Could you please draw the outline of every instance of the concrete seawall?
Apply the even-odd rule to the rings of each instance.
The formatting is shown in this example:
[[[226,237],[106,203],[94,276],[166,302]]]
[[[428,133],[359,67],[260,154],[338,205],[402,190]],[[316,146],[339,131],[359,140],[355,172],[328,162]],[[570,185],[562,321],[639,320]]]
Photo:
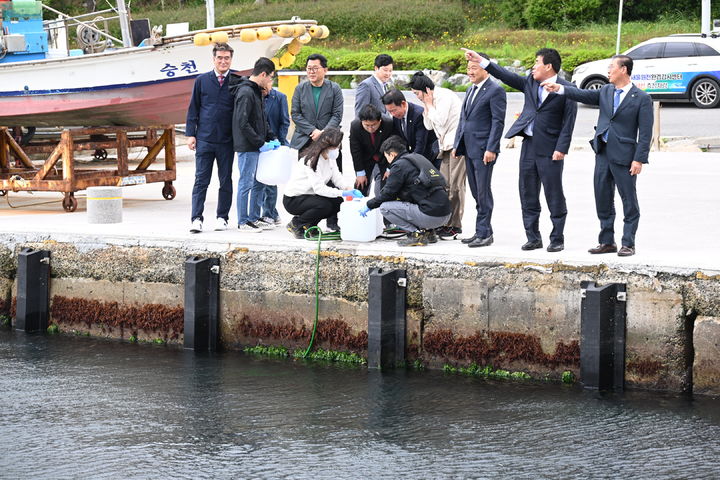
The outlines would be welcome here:
[[[406,269],[408,273],[407,352],[410,362],[418,359],[428,366],[476,364],[529,372],[536,378],[558,378],[565,369],[579,375],[581,280],[594,280],[600,285],[615,282],[628,284],[626,376],[628,387],[720,394],[720,275],[691,271],[662,271],[638,267],[482,259],[459,255],[437,255],[426,251],[392,252],[393,243],[380,241],[367,245],[331,243],[323,245],[320,280],[321,293],[319,343],[322,347],[366,353],[368,268],[374,267]],[[283,245],[257,241],[229,246],[222,242],[159,241],[101,237],[39,239],[36,234],[0,234],[0,312],[13,310],[17,255],[24,246],[51,251],[51,320],[63,331],[89,332],[94,335],[182,343],[184,260],[189,256],[221,258],[221,337],[224,348],[237,349],[254,344],[294,346],[306,346],[313,320],[315,244],[301,241]]]

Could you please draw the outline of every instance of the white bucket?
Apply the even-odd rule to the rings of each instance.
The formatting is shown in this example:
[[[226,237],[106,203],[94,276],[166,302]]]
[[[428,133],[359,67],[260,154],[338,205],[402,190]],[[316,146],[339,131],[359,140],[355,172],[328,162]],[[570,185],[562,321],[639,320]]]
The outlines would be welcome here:
[[[343,241],[347,241],[368,242],[373,241],[382,233],[384,228],[383,219],[378,209],[373,209],[368,212],[366,217],[362,217],[359,212],[366,204],[369,198],[360,198],[362,199],[345,200],[342,204],[338,216],[338,224],[340,228],[340,236]]]
[[[282,146],[276,149],[260,153],[256,173],[256,179],[260,182],[267,185],[273,185],[284,184],[289,180],[293,166],[298,160],[298,151],[287,146]]]

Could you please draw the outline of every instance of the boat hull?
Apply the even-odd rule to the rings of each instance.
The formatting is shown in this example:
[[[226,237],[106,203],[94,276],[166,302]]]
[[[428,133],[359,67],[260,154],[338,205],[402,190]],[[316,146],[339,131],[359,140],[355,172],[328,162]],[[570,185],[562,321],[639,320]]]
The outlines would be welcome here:
[[[173,124],[184,123],[194,80],[199,74],[212,69],[212,45],[200,47],[194,45],[191,39],[154,47],[138,47],[75,57],[0,64],[0,125],[13,126],[93,126],[116,125],[124,126]],[[238,38],[230,38],[228,42],[234,50],[232,69],[245,74],[249,72],[258,57],[271,57],[291,39],[274,36],[266,40],[244,43]]]

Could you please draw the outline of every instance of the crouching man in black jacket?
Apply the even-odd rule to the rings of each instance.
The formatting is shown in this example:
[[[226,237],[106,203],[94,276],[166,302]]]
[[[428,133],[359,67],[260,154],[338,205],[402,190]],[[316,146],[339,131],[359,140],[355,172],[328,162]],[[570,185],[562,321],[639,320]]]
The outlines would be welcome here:
[[[390,222],[396,224],[399,228],[408,232],[407,237],[397,242],[401,246],[420,246],[436,242],[437,238],[432,229],[445,225],[450,217],[451,209],[445,179],[426,158],[419,154],[407,152],[406,145],[401,137],[394,135],[383,142],[380,149],[389,164],[389,175],[379,194],[367,202],[367,206],[359,213],[364,216],[370,209],[379,208],[382,215]]]

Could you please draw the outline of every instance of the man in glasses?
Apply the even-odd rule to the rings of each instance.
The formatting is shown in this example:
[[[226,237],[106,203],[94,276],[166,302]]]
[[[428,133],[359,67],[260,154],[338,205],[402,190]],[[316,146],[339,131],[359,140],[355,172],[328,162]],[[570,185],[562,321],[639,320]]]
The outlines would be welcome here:
[[[227,78],[230,72],[233,50],[227,43],[217,43],[213,49],[213,70],[198,76],[195,81],[186,120],[187,146],[195,152],[195,181],[192,192],[191,223],[190,233],[201,233],[203,226],[203,213],[207,190],[212,175],[213,165],[217,161],[219,185],[215,230],[225,230],[228,225],[229,212],[232,203],[233,187],[232,183],[233,141],[231,128],[233,109],[233,99],[230,93]]]
[[[320,54],[312,54],[307,58],[306,65],[307,80],[300,83],[295,89],[292,100],[291,115],[295,128],[290,147],[301,151],[319,137],[325,128],[341,128],[340,124],[342,119],[344,102],[341,87],[336,83],[326,79],[328,69],[326,57]],[[337,217],[332,217],[327,220],[328,229],[337,230]],[[342,172],[342,151],[336,159],[338,169]]]

